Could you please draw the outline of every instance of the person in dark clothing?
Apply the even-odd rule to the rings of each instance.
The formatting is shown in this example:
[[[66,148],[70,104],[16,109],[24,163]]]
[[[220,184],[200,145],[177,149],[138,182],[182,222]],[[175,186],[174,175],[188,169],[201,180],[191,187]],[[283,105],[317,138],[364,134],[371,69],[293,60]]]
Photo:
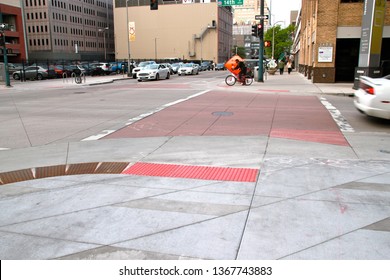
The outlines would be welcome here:
[[[236,65],[235,69],[239,69],[240,70],[239,75],[239,77],[240,83],[241,81],[243,85],[247,84],[245,82],[245,76],[247,72],[247,68],[244,62],[243,61],[239,61],[237,58],[236,61],[237,65]]]

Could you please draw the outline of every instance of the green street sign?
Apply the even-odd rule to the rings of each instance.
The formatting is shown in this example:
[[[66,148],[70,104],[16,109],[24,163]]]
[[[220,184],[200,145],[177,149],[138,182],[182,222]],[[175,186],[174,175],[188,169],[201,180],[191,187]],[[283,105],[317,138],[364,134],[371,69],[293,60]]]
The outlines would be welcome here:
[[[228,6],[243,5],[243,0],[218,0],[218,5],[221,6]]]

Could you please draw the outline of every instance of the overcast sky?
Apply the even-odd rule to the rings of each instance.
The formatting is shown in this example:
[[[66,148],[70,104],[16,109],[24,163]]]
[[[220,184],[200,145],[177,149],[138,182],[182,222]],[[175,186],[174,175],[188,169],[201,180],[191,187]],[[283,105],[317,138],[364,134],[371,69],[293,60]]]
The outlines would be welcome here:
[[[272,12],[272,16],[271,20],[273,24],[278,21],[285,21],[285,23],[280,23],[283,27],[287,27],[290,22],[290,11],[293,10],[299,10],[301,6],[301,0],[266,0],[271,6]]]

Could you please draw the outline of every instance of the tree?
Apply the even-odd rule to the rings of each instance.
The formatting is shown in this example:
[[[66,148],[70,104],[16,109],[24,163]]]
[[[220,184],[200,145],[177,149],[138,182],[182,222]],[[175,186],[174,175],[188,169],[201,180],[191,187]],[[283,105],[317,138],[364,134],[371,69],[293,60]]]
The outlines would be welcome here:
[[[265,40],[273,41],[274,47],[273,45],[274,51],[274,58],[277,59],[283,57],[285,53],[289,54],[293,43],[293,36],[295,28],[293,25],[289,25],[287,28],[281,29],[281,25],[276,25],[275,27],[269,28],[265,34],[264,39]],[[271,58],[272,56],[272,47],[267,47],[269,48],[265,48],[265,51],[266,57]],[[274,34],[274,41],[273,38],[273,32]]]
[[[232,51],[231,49],[232,55],[238,54],[236,55],[238,55],[242,58],[246,58],[246,54],[245,49],[244,47],[237,46],[233,46]]]

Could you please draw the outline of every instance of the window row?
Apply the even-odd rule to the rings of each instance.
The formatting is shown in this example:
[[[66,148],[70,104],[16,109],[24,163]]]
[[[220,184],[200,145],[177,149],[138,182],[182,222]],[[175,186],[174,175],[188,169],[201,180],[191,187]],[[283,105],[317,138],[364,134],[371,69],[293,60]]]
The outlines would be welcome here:
[[[36,19],[34,20],[41,19],[46,19],[47,17],[47,16],[46,12],[36,12],[34,13],[26,13],[27,20],[32,20]]]
[[[67,21],[67,15],[55,13],[53,11],[53,19],[63,21]]]
[[[30,39],[29,42],[29,46],[46,46],[44,45],[48,46],[49,44],[49,39]]]
[[[53,0],[51,2],[53,7],[59,7],[57,8],[67,9],[66,5],[67,4],[61,1]]]
[[[44,0],[25,0],[25,5],[26,7],[31,6],[46,6],[46,1]]]
[[[42,26],[28,26],[28,33],[48,33],[48,27],[46,24],[45,26],[41,25]]]

